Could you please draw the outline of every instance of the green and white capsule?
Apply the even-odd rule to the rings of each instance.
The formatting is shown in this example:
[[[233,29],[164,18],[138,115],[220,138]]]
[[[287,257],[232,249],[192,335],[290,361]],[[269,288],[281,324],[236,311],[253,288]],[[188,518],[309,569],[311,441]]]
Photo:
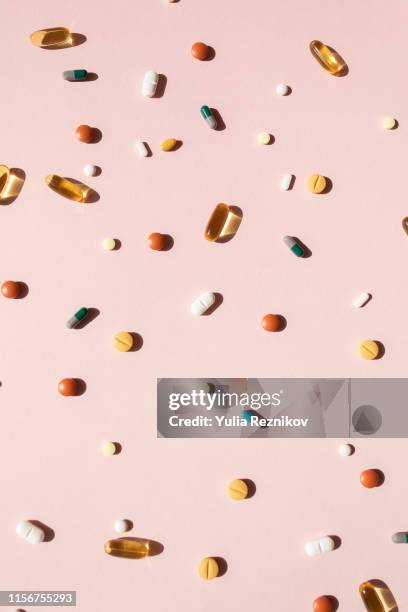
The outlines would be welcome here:
[[[408,532],[398,532],[394,534],[393,533],[392,540],[395,543],[408,543]]]
[[[298,257],[303,257],[305,253],[304,254],[304,250],[302,247],[293,237],[289,236],[284,236],[283,241],[294,254]]]
[[[72,70],[68,70],[63,72],[63,78],[68,81],[82,81],[86,80],[88,76],[88,72],[84,69],[76,69]]]
[[[79,322],[84,320],[88,314],[88,310],[86,307],[82,307],[68,320],[66,324],[67,328],[71,329],[76,327],[77,326]]]
[[[200,111],[202,116],[205,120],[211,129],[216,129],[217,125],[217,122],[210,108],[206,105],[205,105],[201,107]]]

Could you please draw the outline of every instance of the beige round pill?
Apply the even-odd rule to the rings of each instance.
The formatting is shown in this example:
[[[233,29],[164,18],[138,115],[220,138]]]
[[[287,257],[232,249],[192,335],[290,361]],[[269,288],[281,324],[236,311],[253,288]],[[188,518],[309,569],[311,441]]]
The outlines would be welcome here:
[[[219,567],[215,558],[208,557],[201,560],[199,567],[199,573],[202,578],[206,580],[210,580],[217,577],[219,573]]]
[[[326,178],[323,176],[318,174],[314,174],[309,177],[308,182],[308,188],[310,192],[318,194],[322,193],[325,189],[327,184]]]
[[[228,491],[231,498],[235,500],[240,500],[245,499],[248,495],[248,487],[245,481],[241,479],[237,479],[230,482],[228,486]]]
[[[115,349],[122,352],[126,352],[130,350],[133,346],[133,338],[131,334],[127,332],[122,331],[117,333],[114,337],[114,345]]]
[[[397,123],[396,119],[392,117],[385,117],[382,122],[382,125],[384,129],[393,129],[396,127]]]
[[[113,442],[106,442],[102,447],[102,453],[106,456],[112,456],[116,454],[117,450],[116,444]]]
[[[366,340],[361,342],[359,346],[359,352],[361,357],[368,360],[373,360],[377,358],[379,354],[380,350],[380,346],[376,341],[372,340]]]
[[[110,237],[108,237],[103,239],[102,244],[104,250],[108,250],[110,251],[115,249],[116,243],[115,239]]]
[[[265,145],[269,144],[271,140],[271,136],[270,133],[266,132],[260,132],[258,135],[258,143],[264,145]]]

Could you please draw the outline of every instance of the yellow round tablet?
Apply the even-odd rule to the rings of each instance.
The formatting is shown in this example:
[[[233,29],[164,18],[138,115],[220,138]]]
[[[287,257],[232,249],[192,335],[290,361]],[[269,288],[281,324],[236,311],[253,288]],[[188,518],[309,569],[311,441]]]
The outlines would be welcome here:
[[[116,454],[117,448],[115,443],[113,442],[106,442],[102,447],[102,451],[105,456],[111,456]]]
[[[102,244],[104,250],[114,250],[116,245],[116,242],[114,238],[113,238],[108,237],[103,239]]]
[[[385,117],[382,122],[382,125],[384,129],[393,129],[396,127],[397,123],[396,119],[392,117]]]
[[[271,135],[267,132],[260,132],[258,135],[258,143],[264,145],[266,145],[270,143],[271,139]]]
[[[231,498],[235,500],[240,500],[245,499],[248,495],[248,487],[245,481],[241,479],[237,479],[230,482],[228,486],[228,491]]]
[[[133,339],[132,335],[128,332],[121,331],[117,333],[114,337],[114,345],[115,349],[121,352],[126,352],[130,350],[133,346]]]
[[[219,573],[219,567],[215,558],[208,557],[201,560],[199,567],[199,574],[202,578],[206,580],[210,580],[217,577]]]
[[[309,177],[308,182],[308,188],[310,192],[318,194],[322,193],[325,189],[327,184],[326,178],[323,176],[318,174],[314,174]]]
[[[368,360],[373,360],[377,358],[380,352],[380,346],[376,341],[372,340],[366,340],[361,342],[359,346],[359,352],[361,357]]]
[[[170,151],[174,149],[177,143],[177,140],[174,138],[168,138],[162,142],[160,146],[161,150],[166,152]]]

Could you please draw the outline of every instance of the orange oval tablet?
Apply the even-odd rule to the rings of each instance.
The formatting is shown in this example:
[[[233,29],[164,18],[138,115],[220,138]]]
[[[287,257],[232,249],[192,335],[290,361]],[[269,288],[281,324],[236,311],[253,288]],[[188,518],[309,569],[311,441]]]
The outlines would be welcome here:
[[[383,478],[382,474],[379,470],[373,469],[368,469],[361,472],[360,477],[360,481],[363,486],[367,488],[372,488],[380,486],[383,482]]]
[[[80,125],[76,130],[76,135],[79,141],[85,143],[92,143],[95,137],[93,128],[87,125]]]
[[[197,42],[192,45],[191,52],[193,56],[193,57],[201,61],[205,60],[208,56],[209,52],[209,48],[205,43],[201,42]]]
[[[150,234],[148,238],[148,244],[151,249],[156,250],[162,250],[165,248],[166,244],[166,236],[163,234],[155,232],[155,233]]]
[[[280,315],[274,314],[268,314],[263,317],[262,322],[262,327],[263,327],[265,331],[272,332],[280,331],[282,323]]]
[[[79,385],[77,380],[73,378],[65,378],[60,381],[58,385],[58,390],[61,395],[66,396],[74,396],[78,394],[79,389]]]
[[[313,603],[313,611],[316,612],[334,612],[335,609],[334,604],[331,598],[327,596],[321,596],[317,598],[316,598]]]
[[[3,296],[10,299],[14,299],[18,297],[19,297],[21,288],[19,282],[9,280],[4,282],[1,286],[1,292]]]

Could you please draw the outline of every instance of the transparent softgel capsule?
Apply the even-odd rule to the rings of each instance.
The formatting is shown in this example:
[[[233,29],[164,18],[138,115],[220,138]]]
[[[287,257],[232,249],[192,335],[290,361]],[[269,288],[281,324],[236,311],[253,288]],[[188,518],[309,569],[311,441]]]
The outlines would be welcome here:
[[[345,74],[347,66],[343,59],[334,49],[317,40],[312,40],[309,46],[312,54],[324,69],[333,75],[338,76]]]
[[[49,174],[45,179],[47,185],[55,192],[64,197],[77,202],[85,202],[90,191],[90,188],[81,183],[75,183],[69,179],[52,174]]]
[[[242,216],[238,208],[220,202],[215,208],[209,220],[205,230],[205,238],[210,241],[217,242],[222,242],[231,239],[236,233],[240,224]]]
[[[107,554],[117,557],[135,559],[145,558],[149,552],[149,546],[147,541],[130,538],[119,538],[110,540],[105,543],[104,549]]]
[[[380,580],[370,580],[361,584],[359,588],[360,594],[368,612],[398,612],[398,607],[396,601],[392,593],[386,584]]]
[[[72,35],[69,29],[62,27],[55,27],[36,31],[31,34],[30,38],[33,45],[43,48],[63,47],[72,45]]]

